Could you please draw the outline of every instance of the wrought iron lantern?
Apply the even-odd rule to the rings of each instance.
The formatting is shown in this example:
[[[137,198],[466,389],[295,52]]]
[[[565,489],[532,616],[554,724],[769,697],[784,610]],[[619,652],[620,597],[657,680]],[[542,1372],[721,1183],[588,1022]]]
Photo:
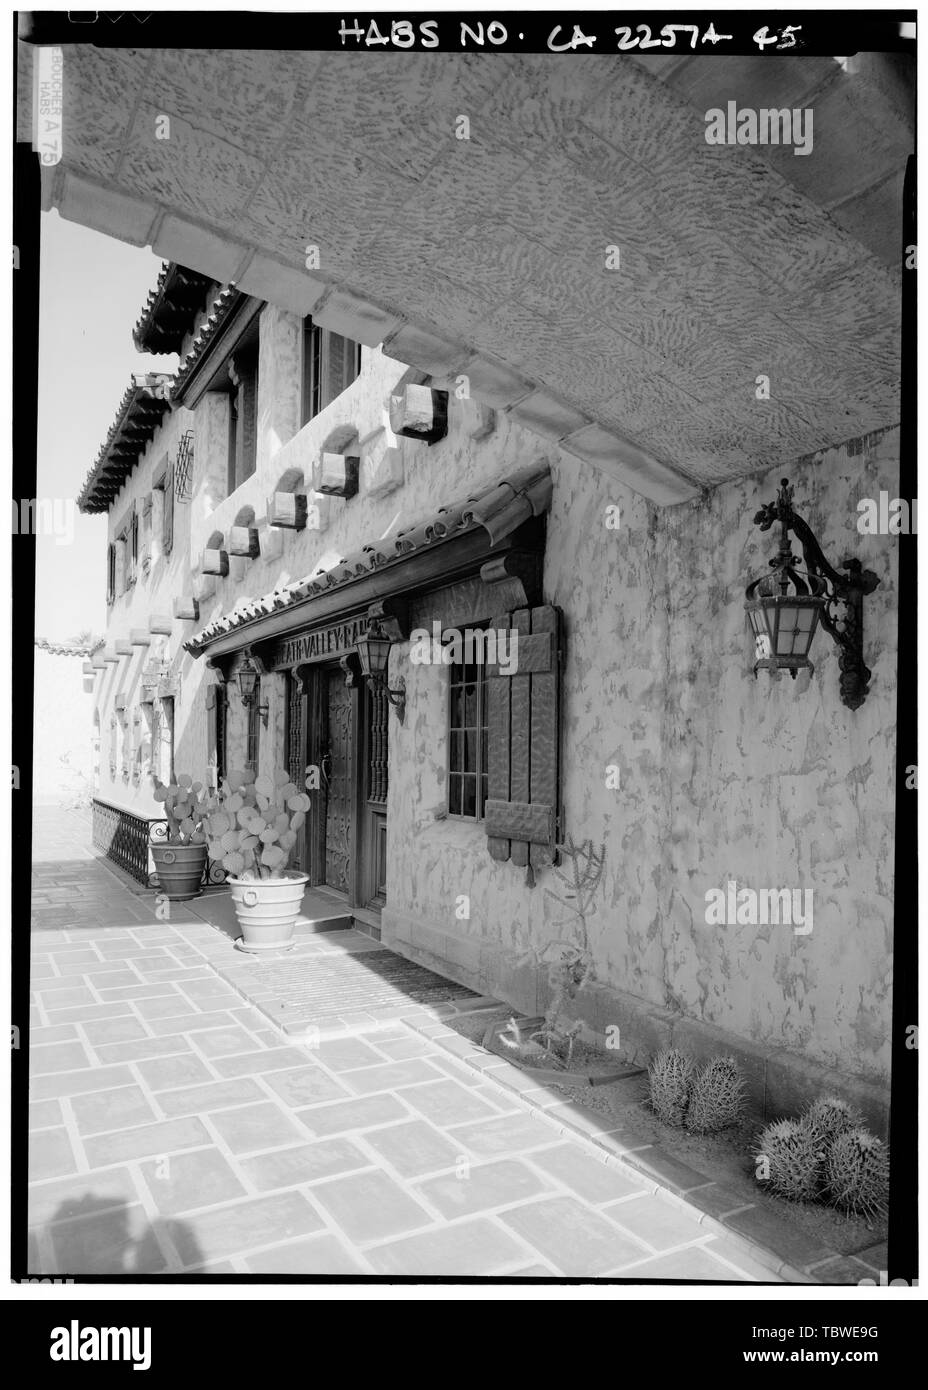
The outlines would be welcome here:
[[[777,521],[781,526],[779,550],[770,563],[771,572],[747,585],[745,608],[751,625],[755,656],[754,669],[788,670],[794,680],[799,669],[815,670],[808,656],[819,622],[839,647],[841,701],[850,709],[857,709],[865,700],[871,675],[862,658],[862,599],[876,588],[879,580],[871,571],[862,569],[860,561],[846,556],[841,562],[843,576],[828,563],[812,530],[792,509],[793,489],[784,477],[775,502],[765,505],[754,515],[754,522],[765,532]],[[804,570],[790,548],[790,531],[796,536],[802,550]]]
[[[379,619],[371,619],[367,631],[357,640],[357,651],[362,673],[370,682],[373,688],[382,690],[386,695],[390,703],[396,707],[399,720],[403,722],[406,702],[405,681],[400,676],[398,687],[391,689],[387,682],[387,667],[392,640],[385,631]]]
[[[259,673],[250,659],[246,658],[237,672],[242,704],[247,709],[253,706],[257,697]],[[269,705],[266,703],[256,706],[265,729],[268,725],[269,711]]]

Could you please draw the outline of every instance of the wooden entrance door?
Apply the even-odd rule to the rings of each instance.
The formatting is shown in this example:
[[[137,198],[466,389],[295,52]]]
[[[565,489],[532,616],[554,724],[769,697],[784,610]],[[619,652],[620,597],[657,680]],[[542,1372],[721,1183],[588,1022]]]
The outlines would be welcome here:
[[[325,789],[325,858],[324,881],[329,887],[348,894],[352,899],[352,847],[355,825],[354,767],[354,730],[352,689],[346,685],[345,672],[339,668],[324,672],[327,719],[327,743],[322,762],[322,778]]]

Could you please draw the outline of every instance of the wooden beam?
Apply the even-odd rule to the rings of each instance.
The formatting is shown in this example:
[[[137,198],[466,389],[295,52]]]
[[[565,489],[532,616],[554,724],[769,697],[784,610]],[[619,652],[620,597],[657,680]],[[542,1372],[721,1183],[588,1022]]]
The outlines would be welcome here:
[[[173,600],[173,613],[175,618],[187,621],[192,620],[196,622],[199,618],[199,603],[194,597],[183,596]]]
[[[153,635],[171,635],[173,628],[173,618],[169,615],[160,614],[149,617],[149,632]]]
[[[132,645],[130,639],[116,639],[114,645],[116,654],[120,656],[127,655],[132,655]]]
[[[150,633],[144,629],[130,629],[130,643],[132,647],[146,647],[150,645],[151,641]]]
[[[229,560],[227,551],[223,549],[214,549],[208,548],[203,551],[201,562],[201,572],[206,575],[217,575],[223,577],[229,576]]]
[[[248,526],[232,526],[229,531],[228,550],[229,555],[244,557],[250,559],[258,558],[260,554],[260,547],[259,534],[257,528]]]
[[[308,510],[307,495],[303,493],[276,492],[268,498],[267,507],[268,526],[288,529],[301,530],[306,528]]]

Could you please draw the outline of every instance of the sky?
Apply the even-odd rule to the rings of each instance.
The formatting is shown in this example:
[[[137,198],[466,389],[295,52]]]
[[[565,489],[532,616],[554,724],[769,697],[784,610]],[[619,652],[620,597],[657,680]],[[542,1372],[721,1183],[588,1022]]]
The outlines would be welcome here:
[[[67,499],[75,499],[115,418],[117,408],[134,372],[176,370],[177,357],[137,353],[131,333],[163,264],[148,248],[135,248],[64,219],[53,211],[42,216],[37,467],[37,496],[52,500],[59,536],[36,536],[36,637],[64,642],[88,628],[101,635],[105,629],[106,514],[83,516],[73,506],[73,541],[61,544]]]

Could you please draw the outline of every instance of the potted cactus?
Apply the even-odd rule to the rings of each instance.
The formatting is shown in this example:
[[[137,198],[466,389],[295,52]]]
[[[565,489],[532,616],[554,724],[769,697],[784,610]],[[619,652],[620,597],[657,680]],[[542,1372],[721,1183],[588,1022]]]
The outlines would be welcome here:
[[[168,785],[156,781],[153,799],[163,804],[168,828],[166,841],[153,843],[151,849],[161,888],[171,901],[185,901],[197,896],[201,889],[207,853],[207,836],[202,824],[208,800],[203,784],[196,782],[187,774],[179,774],[175,783]]]
[[[208,813],[204,821],[209,855],[224,865],[237,917],[243,933],[241,949],[255,953],[280,949],[290,942],[309,875],[287,868],[311,799],[294,784],[285,770],[256,777],[250,770],[230,772],[210,800]]]

